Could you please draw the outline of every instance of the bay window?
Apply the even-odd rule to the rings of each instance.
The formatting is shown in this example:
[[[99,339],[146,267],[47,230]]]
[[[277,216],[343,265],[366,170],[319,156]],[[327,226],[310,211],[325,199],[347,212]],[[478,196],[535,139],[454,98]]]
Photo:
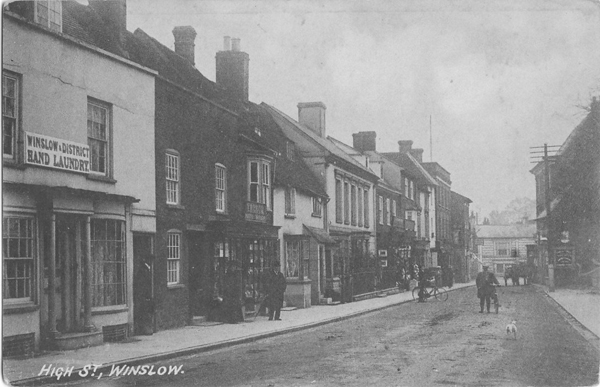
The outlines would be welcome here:
[[[267,209],[271,209],[271,187],[270,164],[267,160],[250,160],[248,167],[248,199],[250,202],[266,204],[265,205]]]

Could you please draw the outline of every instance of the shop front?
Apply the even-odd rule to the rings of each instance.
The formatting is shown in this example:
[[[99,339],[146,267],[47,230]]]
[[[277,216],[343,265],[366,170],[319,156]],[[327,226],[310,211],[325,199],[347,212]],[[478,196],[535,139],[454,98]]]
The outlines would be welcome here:
[[[209,320],[221,320],[221,303],[227,291],[228,282],[226,280],[227,269],[231,262],[235,262],[240,273],[238,277],[241,283],[235,285],[240,291],[239,298],[246,313],[254,313],[265,296],[265,287],[266,273],[274,261],[279,261],[278,239],[277,237],[278,227],[248,223],[238,223],[214,222],[207,227],[207,244],[209,248],[210,264],[207,268],[206,282],[205,286],[207,290],[203,293],[201,302]]]
[[[46,348],[73,349],[126,337],[130,330],[132,297],[132,259],[128,253],[132,250],[132,237],[127,220],[133,203],[138,201],[132,197],[71,188],[5,183],[3,224],[4,304],[4,340],[11,336],[30,334],[37,349],[40,344]],[[24,336],[22,346],[28,345]]]

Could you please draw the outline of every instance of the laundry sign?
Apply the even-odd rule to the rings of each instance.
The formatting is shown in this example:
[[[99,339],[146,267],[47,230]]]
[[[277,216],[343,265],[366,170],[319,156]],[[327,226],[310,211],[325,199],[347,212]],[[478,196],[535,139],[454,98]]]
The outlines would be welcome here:
[[[29,132],[25,132],[25,155],[24,160],[26,164],[29,164],[81,173],[90,173],[90,151],[89,146],[38,134]]]

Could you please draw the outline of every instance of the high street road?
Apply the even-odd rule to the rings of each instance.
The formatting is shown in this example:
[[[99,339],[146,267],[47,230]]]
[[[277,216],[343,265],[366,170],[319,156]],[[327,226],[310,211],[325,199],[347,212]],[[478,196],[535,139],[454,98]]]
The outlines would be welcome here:
[[[453,291],[446,302],[430,300],[423,304],[412,302],[336,323],[256,342],[153,364],[156,368],[174,366],[183,370],[177,375],[135,375],[71,381],[70,385],[115,386],[344,386],[423,386],[444,385],[489,386],[576,386],[597,384],[600,359],[598,350],[570,325],[543,293],[530,286],[499,288],[501,307],[499,314],[480,314],[474,287]],[[505,334],[505,327],[512,319],[517,320],[518,334],[517,340]]]

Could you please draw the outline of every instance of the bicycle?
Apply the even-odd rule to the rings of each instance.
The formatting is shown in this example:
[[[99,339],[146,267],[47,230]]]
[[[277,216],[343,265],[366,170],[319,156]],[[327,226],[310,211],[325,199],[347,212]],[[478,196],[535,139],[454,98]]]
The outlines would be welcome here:
[[[493,295],[491,297],[492,302],[493,302],[495,313],[498,314],[500,305],[498,299],[498,295],[496,291],[495,291]],[[500,287],[500,285],[495,285],[495,288]]]
[[[427,284],[423,290],[423,298],[427,299],[428,298],[433,297],[437,300],[442,301],[446,301],[448,298],[448,294],[446,290],[442,288],[438,288],[435,284]],[[419,298],[420,287],[418,286],[412,290],[412,295],[414,300],[418,300]]]

